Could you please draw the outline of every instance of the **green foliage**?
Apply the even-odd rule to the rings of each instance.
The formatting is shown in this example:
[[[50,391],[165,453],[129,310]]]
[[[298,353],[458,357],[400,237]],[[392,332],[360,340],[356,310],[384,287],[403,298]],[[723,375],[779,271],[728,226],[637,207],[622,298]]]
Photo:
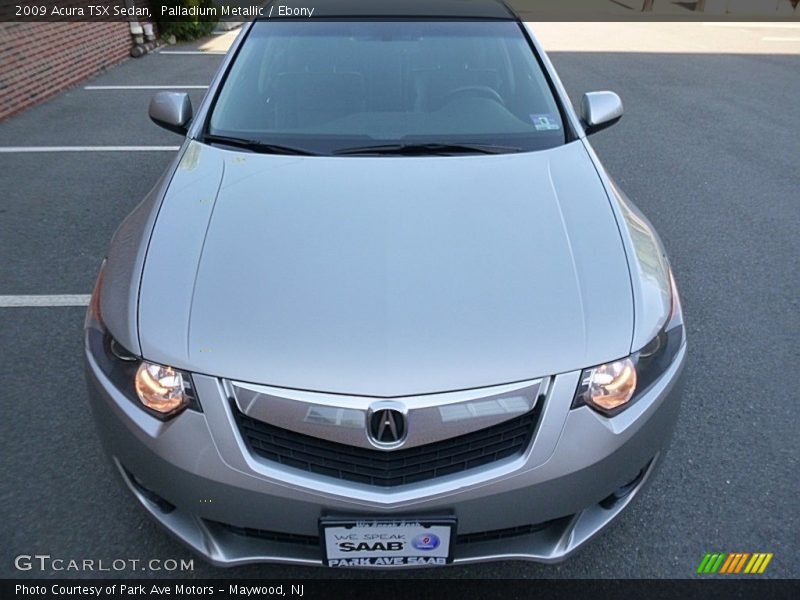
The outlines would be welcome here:
[[[157,21],[161,36],[174,35],[178,41],[188,41],[209,35],[214,28],[218,20],[216,16],[200,16],[170,17],[166,15]],[[173,8],[181,7],[188,8],[196,7],[201,8],[214,8],[213,0],[156,0],[159,6],[157,14],[161,14],[160,6],[165,6]]]

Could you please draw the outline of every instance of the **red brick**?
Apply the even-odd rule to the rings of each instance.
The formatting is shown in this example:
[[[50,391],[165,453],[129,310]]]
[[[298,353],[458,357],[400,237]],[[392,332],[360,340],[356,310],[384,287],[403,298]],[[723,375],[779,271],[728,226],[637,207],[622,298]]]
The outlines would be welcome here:
[[[128,23],[0,23],[0,121],[87,79],[102,69],[122,60],[127,57],[132,43]]]

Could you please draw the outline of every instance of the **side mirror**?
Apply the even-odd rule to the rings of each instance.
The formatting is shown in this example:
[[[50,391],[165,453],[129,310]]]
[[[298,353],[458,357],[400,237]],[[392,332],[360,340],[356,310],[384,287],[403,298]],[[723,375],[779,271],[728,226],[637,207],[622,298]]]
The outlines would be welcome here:
[[[149,115],[151,120],[159,126],[178,134],[185,135],[192,117],[193,110],[189,96],[185,93],[173,92],[158,92],[151,100],[149,106]]]
[[[590,135],[613,125],[620,120],[623,115],[623,107],[621,99],[616,93],[608,91],[599,91],[584,94],[581,104],[581,116],[585,129],[586,134]]]

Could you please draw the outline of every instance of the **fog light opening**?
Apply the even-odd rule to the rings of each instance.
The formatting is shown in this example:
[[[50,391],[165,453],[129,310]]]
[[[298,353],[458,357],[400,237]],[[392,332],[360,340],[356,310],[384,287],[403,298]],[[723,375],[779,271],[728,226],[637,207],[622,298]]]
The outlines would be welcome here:
[[[123,467],[125,473],[132,486],[151,503],[156,505],[163,514],[168,514],[174,511],[176,507],[172,504],[147,487],[129,471]]]
[[[644,478],[649,466],[649,465],[640,470],[636,477],[613,492],[599,503],[602,508],[606,509],[610,509],[618,502],[626,497],[637,488]]]

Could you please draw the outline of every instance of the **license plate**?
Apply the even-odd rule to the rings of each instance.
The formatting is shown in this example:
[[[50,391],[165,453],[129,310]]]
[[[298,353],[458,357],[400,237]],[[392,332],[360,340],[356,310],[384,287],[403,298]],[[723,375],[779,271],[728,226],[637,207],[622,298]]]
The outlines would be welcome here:
[[[452,558],[452,544],[456,520],[452,517],[439,518],[357,519],[347,519],[324,517],[320,520],[320,525],[325,565],[332,567],[373,567],[377,568],[419,566],[434,566],[448,564]]]

